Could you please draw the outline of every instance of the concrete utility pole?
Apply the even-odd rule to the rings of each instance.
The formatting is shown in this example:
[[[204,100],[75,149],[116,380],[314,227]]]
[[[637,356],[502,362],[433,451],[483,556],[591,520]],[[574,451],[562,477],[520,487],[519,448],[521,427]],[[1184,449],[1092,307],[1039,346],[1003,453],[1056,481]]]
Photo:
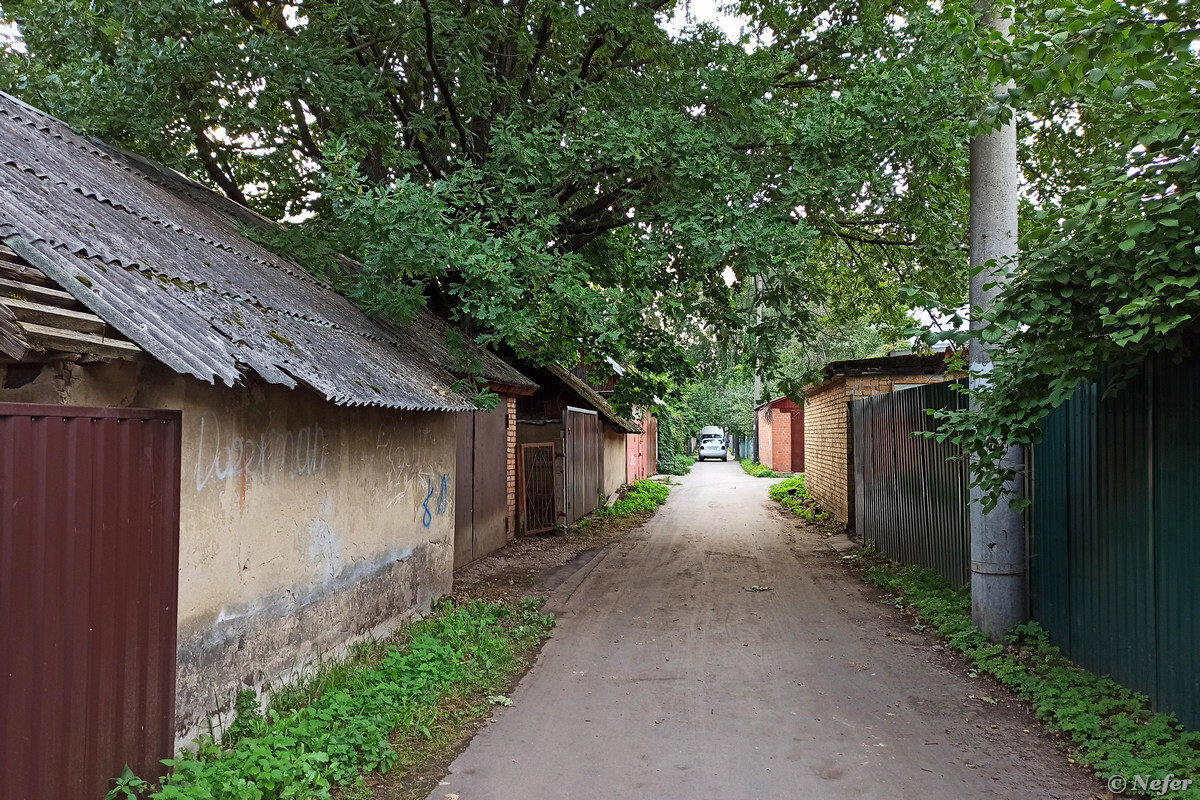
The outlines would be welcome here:
[[[970,363],[972,387],[986,384],[992,364],[991,353],[976,333],[985,324],[978,313],[990,310],[999,291],[998,273],[1015,264],[1018,253],[1018,167],[1015,123],[1011,122],[994,132],[975,136],[970,145],[970,263],[973,268],[995,260],[998,270],[984,269],[970,280]],[[970,539],[972,618],[991,640],[1000,640],[1012,627],[1028,619],[1027,559],[1023,517],[1003,498],[992,512],[984,514],[978,490],[972,490],[970,512]],[[991,14],[989,2],[981,22],[1009,37],[1010,17]],[[1024,461],[1021,448],[1013,447],[1002,458],[1004,465],[1020,467]],[[1018,497],[1022,484],[1014,480],[1008,487]]]
[[[758,352],[758,342],[756,336],[755,343],[754,384],[752,405],[754,409],[752,455],[754,463],[760,463],[759,440],[759,425],[757,409],[762,391],[762,385]],[[762,308],[758,296],[761,290],[761,278],[756,275],[754,281],[754,297],[756,308],[757,322],[761,325],[762,317]]]

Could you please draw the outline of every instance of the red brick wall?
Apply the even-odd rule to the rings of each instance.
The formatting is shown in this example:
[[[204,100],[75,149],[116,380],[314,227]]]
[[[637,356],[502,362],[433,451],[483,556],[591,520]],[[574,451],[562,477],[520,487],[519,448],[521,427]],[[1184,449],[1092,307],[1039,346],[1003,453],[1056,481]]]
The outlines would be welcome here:
[[[508,453],[507,462],[507,510],[506,533],[507,537],[510,541],[515,537],[517,517],[517,453],[516,398],[512,396],[505,396],[501,398],[507,407],[506,436]]]
[[[804,410],[804,464],[807,489],[814,500],[844,524],[852,524],[854,511],[854,469],[852,461],[848,402],[855,399],[893,391],[895,384],[918,384],[939,382],[948,379],[945,375],[909,374],[907,375],[836,377],[806,390],[807,403]]]
[[[760,463],[773,469],[774,457],[773,430],[772,421],[775,415],[774,410],[769,406],[765,406],[757,410],[758,428],[758,450]]]
[[[772,446],[771,469],[782,472],[791,472],[791,449],[792,445],[791,422],[791,413],[774,408],[772,416]]]

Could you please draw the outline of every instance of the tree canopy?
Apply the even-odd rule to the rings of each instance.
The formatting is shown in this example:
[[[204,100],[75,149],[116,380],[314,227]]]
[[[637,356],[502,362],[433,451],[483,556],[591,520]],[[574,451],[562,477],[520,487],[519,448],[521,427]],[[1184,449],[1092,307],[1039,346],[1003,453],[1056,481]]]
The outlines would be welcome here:
[[[990,384],[976,392],[976,409],[953,415],[941,434],[956,436],[968,451],[983,456],[973,474],[994,503],[1009,473],[995,461],[1008,445],[1028,445],[1040,439],[1040,420],[1084,382],[1107,370],[1117,378],[1141,366],[1151,353],[1183,351],[1200,309],[1200,59],[1200,20],[1188,3],[1172,0],[1132,3],[1109,0],[1043,0],[1013,8],[1015,37],[1010,43],[994,35],[977,40],[994,85],[1002,87],[981,115],[982,126],[1015,115],[1019,127],[1026,184],[1019,263],[1005,266],[1012,282],[1002,290],[983,336],[997,345]]]
[[[670,0],[594,0],[590,2],[434,0],[223,0],[37,0],[3,4],[3,21],[18,24],[22,43],[0,58],[0,86],[93,134],[174,166],[270,216],[305,219],[289,246],[313,256],[339,250],[362,261],[362,271],[335,277],[369,310],[405,316],[422,303],[461,321],[485,343],[502,342],[541,362],[612,356],[627,364],[644,397],[668,390],[661,376],[690,374],[686,336],[752,343],[768,370],[778,364],[781,345],[849,316],[895,322],[913,292],[951,304],[961,300],[965,284],[966,135],[977,93],[960,60],[946,57],[953,34],[924,2],[901,0],[747,0],[732,5],[749,23],[742,41],[729,42],[712,26],[692,25],[672,37],[661,23],[687,5]],[[734,302],[758,278],[761,325]]]

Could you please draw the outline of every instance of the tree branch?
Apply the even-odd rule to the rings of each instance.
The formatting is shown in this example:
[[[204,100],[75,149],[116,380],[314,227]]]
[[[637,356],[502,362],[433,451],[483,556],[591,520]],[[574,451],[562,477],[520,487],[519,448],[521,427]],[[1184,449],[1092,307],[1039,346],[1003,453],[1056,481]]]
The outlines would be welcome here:
[[[424,15],[426,55],[434,78],[443,97],[452,123],[458,132],[460,144],[466,154],[472,151],[469,135],[459,115],[458,110],[436,57],[432,14],[428,0],[419,0]]]
[[[228,197],[243,205],[250,206],[241,188],[230,174],[225,172],[214,155],[214,147],[202,128],[193,123],[192,127],[197,154],[208,175],[222,190]]]

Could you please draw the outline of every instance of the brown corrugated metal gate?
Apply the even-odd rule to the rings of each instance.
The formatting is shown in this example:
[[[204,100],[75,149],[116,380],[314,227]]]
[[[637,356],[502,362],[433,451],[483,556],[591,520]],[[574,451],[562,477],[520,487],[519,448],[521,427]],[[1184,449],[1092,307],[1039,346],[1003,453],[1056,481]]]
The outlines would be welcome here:
[[[458,414],[455,501],[455,569],[506,546],[507,538],[506,524],[508,504],[507,467],[506,407],[502,404],[496,410]]]
[[[0,767],[6,799],[102,798],[127,763],[140,775],[157,776],[173,749],[180,472],[180,412],[124,409],[88,409],[0,403],[0,618],[4,632],[0,656]]]
[[[568,407],[563,414],[565,445],[565,511],[567,524],[571,524],[600,506],[603,498],[603,433],[600,420],[596,412]]]

